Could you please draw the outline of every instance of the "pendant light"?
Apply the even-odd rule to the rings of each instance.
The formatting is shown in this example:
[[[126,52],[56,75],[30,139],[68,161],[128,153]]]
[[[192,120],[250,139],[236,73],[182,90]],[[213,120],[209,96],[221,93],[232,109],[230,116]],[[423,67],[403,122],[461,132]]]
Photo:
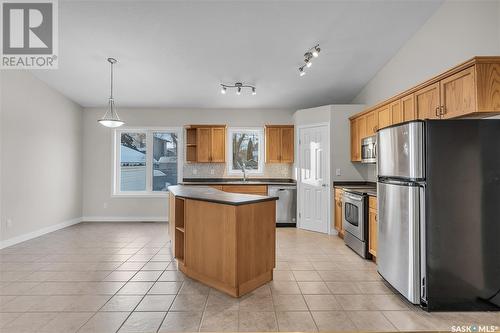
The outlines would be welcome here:
[[[108,107],[106,112],[102,118],[98,122],[105,127],[114,128],[122,126],[124,123],[120,118],[116,110],[113,95],[113,65],[118,61],[113,58],[108,58],[107,60],[110,64],[110,96],[108,102]]]

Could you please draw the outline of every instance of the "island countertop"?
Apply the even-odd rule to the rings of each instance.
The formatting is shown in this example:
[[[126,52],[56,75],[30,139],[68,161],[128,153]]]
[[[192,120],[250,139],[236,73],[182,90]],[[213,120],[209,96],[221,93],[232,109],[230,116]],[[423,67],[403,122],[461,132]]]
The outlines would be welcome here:
[[[278,200],[277,197],[247,194],[231,193],[226,192],[207,186],[193,186],[173,185],[168,187],[168,189],[174,196],[194,200],[204,201],[222,204],[232,205],[236,206],[262,202]]]

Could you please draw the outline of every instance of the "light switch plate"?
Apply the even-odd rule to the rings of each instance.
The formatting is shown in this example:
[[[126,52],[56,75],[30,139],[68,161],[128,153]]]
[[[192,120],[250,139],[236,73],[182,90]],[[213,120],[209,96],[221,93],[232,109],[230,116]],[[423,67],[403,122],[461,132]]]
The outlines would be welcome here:
[[[341,176],[341,170],[342,169],[338,168],[336,170],[336,176]]]

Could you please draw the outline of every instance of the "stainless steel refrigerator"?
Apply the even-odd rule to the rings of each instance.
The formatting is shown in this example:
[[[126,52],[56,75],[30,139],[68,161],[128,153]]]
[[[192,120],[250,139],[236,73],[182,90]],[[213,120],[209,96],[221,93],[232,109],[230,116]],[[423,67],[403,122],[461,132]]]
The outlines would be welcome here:
[[[500,120],[427,120],[408,122],[380,130],[377,135],[378,201],[378,239],[377,262],[379,274],[412,303],[420,304],[430,311],[441,310],[500,310]]]

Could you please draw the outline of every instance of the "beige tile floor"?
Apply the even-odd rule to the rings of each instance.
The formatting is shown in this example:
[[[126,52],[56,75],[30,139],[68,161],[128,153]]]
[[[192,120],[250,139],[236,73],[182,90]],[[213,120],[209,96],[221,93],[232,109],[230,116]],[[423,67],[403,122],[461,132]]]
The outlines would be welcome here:
[[[405,302],[388,288],[377,274],[375,265],[371,262],[363,260],[346,247],[339,238],[295,229],[277,229],[277,264],[274,281],[239,299],[234,299],[185,277],[178,271],[170,249],[167,224],[155,223],[82,223],[0,251],[0,332],[65,332],[154,332],[209,331],[343,331],[451,330],[452,325],[500,325],[500,313],[427,313]]]

